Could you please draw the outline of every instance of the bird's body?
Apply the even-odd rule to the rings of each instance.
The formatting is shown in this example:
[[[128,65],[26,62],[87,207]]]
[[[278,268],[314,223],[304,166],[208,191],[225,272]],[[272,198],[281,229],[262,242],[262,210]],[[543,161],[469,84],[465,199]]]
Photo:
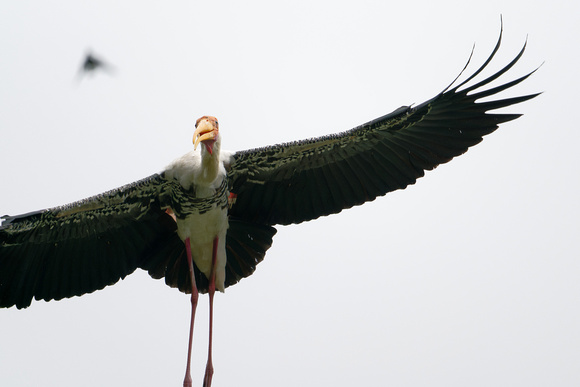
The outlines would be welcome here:
[[[207,115],[197,120],[194,138],[194,151],[174,161],[163,171],[140,181],[72,204],[17,216],[6,216],[0,228],[0,307],[28,308],[33,299],[50,301],[85,294],[115,283],[138,268],[145,270],[154,278],[164,278],[167,284],[192,295],[192,321],[190,333],[190,349],[198,291],[210,294],[210,322],[212,318],[213,290],[223,290],[252,274],[272,243],[276,225],[295,224],[336,213],[415,183],[425,172],[462,154],[498,128],[498,124],[519,118],[518,114],[487,112],[527,101],[538,94],[476,102],[511,88],[529,77],[534,71],[499,86],[483,89],[511,69],[523,54],[525,46],[513,60],[495,73],[476,83],[472,81],[490,62],[500,47],[501,37],[487,61],[464,81],[456,85],[457,79],[446,89],[431,99],[416,106],[406,106],[345,132],[323,137],[226,154],[222,152],[217,120]],[[207,386],[211,383],[211,327],[210,323],[210,346],[205,378]],[[184,386],[192,385],[188,370]]]
[[[218,237],[216,276],[216,288],[221,291],[225,291],[226,243],[226,235],[228,227],[228,193],[226,181],[227,175],[221,155],[221,141],[216,141],[213,145],[211,154],[204,146],[198,152],[192,151],[173,161],[165,170],[165,178],[174,179],[180,184],[184,191],[193,193],[196,198],[204,204],[203,208],[194,207],[177,212],[173,209],[177,226],[177,233],[182,241],[190,239],[193,259],[198,269],[208,278],[210,277],[214,237]],[[205,207],[209,203],[209,209]]]
[[[182,241],[185,241],[188,237],[191,242],[192,256],[197,268],[208,278],[210,277],[212,258],[213,245],[215,237],[219,239],[216,260],[216,289],[223,292],[225,289],[225,269],[227,260],[226,255],[226,235],[228,227],[227,200],[227,196],[220,194],[220,199],[226,198],[225,205],[220,201],[210,210],[204,213],[192,213],[188,215],[183,219],[176,218],[177,232]]]
[[[92,53],[88,52],[84,57],[83,61],[80,68],[77,77],[80,81],[85,75],[94,75],[96,72],[101,71],[105,72],[111,75],[115,73],[113,66],[101,59],[97,57]]]

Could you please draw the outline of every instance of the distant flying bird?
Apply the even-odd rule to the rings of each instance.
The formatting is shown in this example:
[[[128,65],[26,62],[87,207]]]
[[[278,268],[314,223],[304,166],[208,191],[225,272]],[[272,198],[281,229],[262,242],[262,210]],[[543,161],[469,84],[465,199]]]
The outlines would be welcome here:
[[[98,70],[101,70],[110,74],[113,74],[114,71],[112,66],[101,59],[98,58],[90,52],[86,54],[80,69],[79,70],[79,78],[86,74],[93,73]]]
[[[518,118],[519,114],[485,113],[533,99],[537,94],[475,102],[511,88],[528,78],[535,70],[517,79],[484,90],[485,86],[499,78],[514,66],[524,53],[525,45],[512,61],[496,73],[478,82],[473,81],[489,64],[500,47],[502,33],[490,56],[474,73],[461,83],[456,79],[442,92],[418,106],[403,106],[388,114],[344,132],[322,137],[231,153],[221,150],[221,134],[217,119],[206,115],[197,120],[193,138],[194,150],[171,163],[164,171],[123,187],[67,205],[17,216],[5,216],[0,232],[0,307],[27,308],[33,300],[56,300],[86,294],[113,284],[140,267],[156,279],[164,277],[167,284],[192,295],[192,310],[185,386],[192,385],[189,369],[195,313],[199,293],[209,293],[210,301],[209,355],[204,379],[204,386],[210,386],[213,373],[211,355],[214,290],[222,291],[253,273],[272,243],[276,225],[295,224],[336,213],[415,183],[425,172],[462,154],[503,123]]]

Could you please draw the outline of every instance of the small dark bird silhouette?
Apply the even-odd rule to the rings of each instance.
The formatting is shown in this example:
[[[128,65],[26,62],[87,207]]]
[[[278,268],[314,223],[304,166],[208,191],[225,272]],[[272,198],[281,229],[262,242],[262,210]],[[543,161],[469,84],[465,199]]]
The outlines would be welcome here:
[[[114,70],[111,65],[96,57],[90,52],[86,54],[86,55],[78,74],[79,76],[79,80],[86,74],[90,74],[90,73],[94,74],[99,69],[104,71],[110,74],[114,74]]]

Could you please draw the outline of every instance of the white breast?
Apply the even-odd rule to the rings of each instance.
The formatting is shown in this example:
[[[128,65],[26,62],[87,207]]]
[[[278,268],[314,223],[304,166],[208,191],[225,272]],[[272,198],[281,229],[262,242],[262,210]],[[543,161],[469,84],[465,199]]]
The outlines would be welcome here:
[[[191,243],[192,258],[200,271],[202,271],[209,279],[211,271],[211,264],[214,238],[218,236],[218,244],[216,264],[216,289],[223,292],[225,288],[225,269],[227,260],[225,244],[228,225],[227,208],[222,209],[218,207],[202,214],[193,214],[189,215],[183,220],[177,219],[178,234],[183,241],[189,236]]]
[[[191,240],[192,257],[197,267],[209,278],[211,271],[211,264],[214,238],[218,237],[218,244],[216,266],[216,289],[224,292],[225,286],[226,250],[225,246],[228,221],[227,207],[223,207],[217,202],[215,207],[203,213],[190,213],[183,219],[177,218],[177,233],[184,242],[187,237]],[[226,177],[226,172],[222,162],[217,162],[213,165],[203,160],[199,152],[190,152],[170,163],[165,172],[166,179],[172,178],[178,181],[185,190],[195,192],[196,198],[210,197],[214,195]]]

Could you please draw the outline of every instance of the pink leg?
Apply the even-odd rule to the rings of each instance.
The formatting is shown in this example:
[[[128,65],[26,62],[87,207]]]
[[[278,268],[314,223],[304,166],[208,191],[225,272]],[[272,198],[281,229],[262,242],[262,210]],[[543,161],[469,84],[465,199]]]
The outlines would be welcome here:
[[[203,387],[210,387],[214,370],[213,371],[212,356],[212,348],[213,314],[213,302],[215,290],[215,284],[217,255],[218,237],[216,236],[213,244],[212,263],[210,276],[208,289],[209,297],[209,336],[208,357],[205,374],[204,378]]]
[[[190,370],[191,357],[195,314],[196,309],[199,295],[197,287],[195,281],[191,249],[190,239],[186,237],[185,241],[187,257],[188,262],[191,281],[191,285],[192,289],[191,296],[192,309],[190,325],[189,341],[187,361],[185,378],[183,383],[184,387],[192,387],[192,380]]]

